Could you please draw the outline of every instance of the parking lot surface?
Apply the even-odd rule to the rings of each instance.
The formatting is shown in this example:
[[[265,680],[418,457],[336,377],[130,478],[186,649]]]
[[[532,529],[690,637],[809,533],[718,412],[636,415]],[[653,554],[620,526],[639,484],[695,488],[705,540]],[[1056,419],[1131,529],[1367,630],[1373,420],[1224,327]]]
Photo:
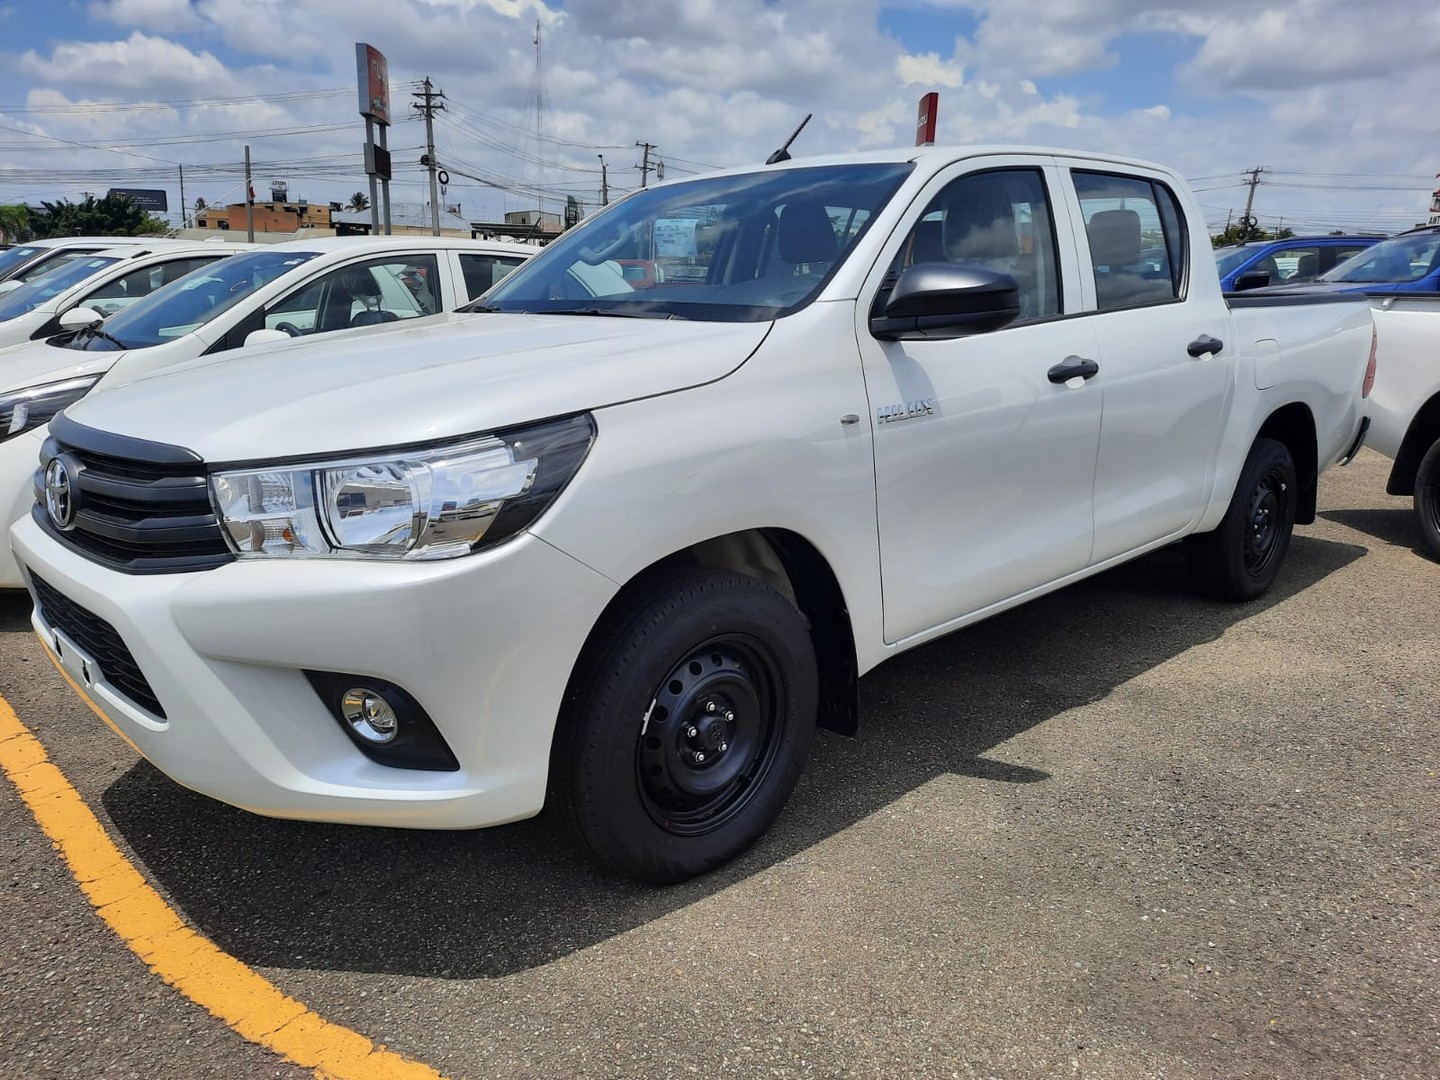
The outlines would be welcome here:
[[[451,1078],[668,1077],[1435,1077],[1440,1054],[1439,734],[1440,566],[1418,554],[1408,501],[1383,495],[1389,462],[1369,453],[1321,480],[1321,520],[1299,530],[1277,588],[1259,603],[1236,607],[1194,598],[1177,548],[1158,553],[891,661],[863,680],[861,738],[822,737],[791,804],[772,833],[733,866],[679,887],[653,890],[599,877],[545,818],[478,833],[428,834],[261,820],[183,790],[135,756],[65,686],[28,629],[28,602],[0,599],[0,691],[130,861],[191,927],[321,1016]],[[236,1034],[152,973],[100,919],[12,784],[0,782],[0,1075],[8,1077],[296,1077],[313,1075]]]

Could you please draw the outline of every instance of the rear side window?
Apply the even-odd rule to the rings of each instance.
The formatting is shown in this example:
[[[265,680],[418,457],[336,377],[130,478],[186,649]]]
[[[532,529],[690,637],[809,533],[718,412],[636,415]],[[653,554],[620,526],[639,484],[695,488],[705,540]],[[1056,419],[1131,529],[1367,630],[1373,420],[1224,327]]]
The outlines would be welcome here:
[[[497,255],[491,254],[461,254],[459,258],[469,299],[475,299],[501,280],[525,260],[520,256]]]
[[[1085,221],[1099,310],[1106,311],[1175,300],[1182,297],[1187,253],[1184,221],[1175,196],[1165,185],[1145,178],[1074,170],[1072,176]]]

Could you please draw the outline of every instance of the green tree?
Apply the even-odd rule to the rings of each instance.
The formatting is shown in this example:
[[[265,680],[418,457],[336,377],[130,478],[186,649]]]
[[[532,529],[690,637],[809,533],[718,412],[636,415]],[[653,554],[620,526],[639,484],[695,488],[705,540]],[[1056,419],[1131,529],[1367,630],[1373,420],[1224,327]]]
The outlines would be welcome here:
[[[0,205],[0,240],[9,243],[15,243],[30,236],[30,215],[27,207],[23,205]]]
[[[56,202],[42,202],[40,213],[31,215],[31,227],[38,238],[83,235],[108,236],[133,236],[167,232],[169,227],[165,221],[154,217],[136,205],[127,195],[111,194],[98,199],[89,194],[79,203],[63,200]]]
[[[368,197],[362,192],[356,192],[351,197],[347,205],[346,209],[353,212],[363,211],[369,208],[370,204]]]
[[[1283,227],[1268,231],[1255,225],[1246,225],[1237,223],[1229,226],[1221,232],[1212,236],[1212,246],[1217,247],[1246,242],[1285,239],[1295,236],[1293,230]]]

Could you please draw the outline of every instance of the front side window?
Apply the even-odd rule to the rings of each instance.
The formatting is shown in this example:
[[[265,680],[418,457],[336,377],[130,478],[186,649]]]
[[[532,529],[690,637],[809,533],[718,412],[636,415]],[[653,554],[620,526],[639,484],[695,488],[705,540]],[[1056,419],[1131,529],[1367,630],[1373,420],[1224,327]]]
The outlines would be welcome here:
[[[338,268],[283,298],[265,311],[265,327],[300,336],[420,317],[440,312],[438,264],[433,253],[391,257]]]
[[[257,251],[226,256],[177,280],[173,289],[159,289],[113,315],[104,323],[105,336],[81,332],[66,347],[87,351],[109,351],[152,347],[192,333],[283,274],[290,273],[317,256],[316,252]]]
[[[510,275],[485,297],[484,310],[728,321],[766,321],[798,310],[816,295],[851,252],[873,216],[886,204],[912,169],[910,162],[786,167],[663,185],[629,196],[558,239]]]
[[[1174,196],[1165,185],[1144,178],[1073,170],[1071,174],[1083,214],[1094,276],[1098,310],[1105,311],[1179,299],[1182,294],[1187,253],[1184,223]]]
[[[900,249],[896,272],[911,264],[940,262],[968,265],[1011,276],[1017,283],[1021,313],[1011,325],[1056,316],[1061,310],[1056,239],[1048,195],[1041,171],[1033,169],[1009,169],[967,175],[951,182],[930,202]]]
[[[0,321],[12,319],[25,314],[99,272],[118,260],[108,257],[85,256],[75,258],[37,277],[20,287],[0,296]]]
[[[1268,257],[1269,262],[1262,268],[1270,273],[1270,284],[1295,283],[1313,280],[1320,273],[1319,260],[1319,248],[1315,245],[1302,245],[1273,251]]]

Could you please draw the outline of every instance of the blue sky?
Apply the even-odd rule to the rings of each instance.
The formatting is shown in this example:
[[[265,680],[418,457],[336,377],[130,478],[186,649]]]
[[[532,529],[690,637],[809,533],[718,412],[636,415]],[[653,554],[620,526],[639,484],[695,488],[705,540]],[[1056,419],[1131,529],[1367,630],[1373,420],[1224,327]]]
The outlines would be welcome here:
[[[429,74],[454,105],[436,128],[437,153],[454,174],[446,199],[477,217],[572,195],[594,202],[603,153],[616,191],[639,183],[637,141],[653,143],[672,174],[761,159],[809,112],[816,115],[795,150],[814,153],[908,143],[920,94],[940,91],[940,140],[1033,143],[1109,151],[1164,161],[1196,180],[1209,215],[1220,220],[1243,199],[1242,173],[1256,164],[1273,168],[1256,199],[1261,218],[1283,216],[1308,226],[1400,228],[1422,219],[1440,159],[1440,125],[1431,103],[1440,97],[1440,5],[1360,5],[1333,0],[774,0],[265,0],[63,0],[47,5],[0,0],[0,199],[74,196],[105,185],[179,187],[166,176],[185,165],[188,197],[225,198],[247,141],[257,162],[257,186],[281,178],[310,199],[344,198],[365,184],[357,163],[362,132],[354,103],[354,41],[370,41],[390,57],[398,200],[426,198],[417,163],[422,127],[407,113],[411,80]],[[543,23],[542,118],[537,126],[533,27]],[[223,104],[249,94],[265,101]]]

